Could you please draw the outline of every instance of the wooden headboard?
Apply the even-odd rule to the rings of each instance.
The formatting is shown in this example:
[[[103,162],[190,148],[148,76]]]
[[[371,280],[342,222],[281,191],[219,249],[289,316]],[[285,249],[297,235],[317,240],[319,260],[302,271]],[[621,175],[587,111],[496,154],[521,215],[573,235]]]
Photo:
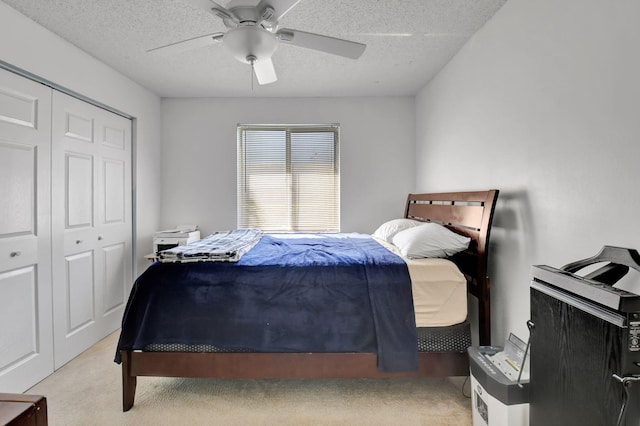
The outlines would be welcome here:
[[[489,250],[489,240],[495,206],[499,191],[495,190],[483,191],[421,194],[409,194],[404,217],[422,221],[439,223],[460,234],[465,235],[471,238],[469,249],[451,258],[467,278],[468,286],[468,291],[478,299],[479,315],[479,345],[491,345],[490,298],[490,282],[487,273],[487,261]]]

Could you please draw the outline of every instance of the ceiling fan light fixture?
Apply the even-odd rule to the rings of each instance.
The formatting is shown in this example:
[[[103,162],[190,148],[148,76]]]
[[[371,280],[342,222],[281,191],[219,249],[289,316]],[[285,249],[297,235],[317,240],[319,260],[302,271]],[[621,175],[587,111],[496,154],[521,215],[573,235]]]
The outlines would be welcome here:
[[[279,41],[277,37],[270,32],[263,29],[252,26],[243,26],[229,30],[224,36],[223,43],[233,56],[237,60],[244,63],[250,63],[248,58],[253,57],[255,62],[270,58],[278,47]]]

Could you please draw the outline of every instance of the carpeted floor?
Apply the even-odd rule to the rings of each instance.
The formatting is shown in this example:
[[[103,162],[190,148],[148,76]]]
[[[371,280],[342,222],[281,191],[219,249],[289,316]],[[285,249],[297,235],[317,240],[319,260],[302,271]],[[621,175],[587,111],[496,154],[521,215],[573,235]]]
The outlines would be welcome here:
[[[471,425],[471,404],[468,398],[469,386],[464,377],[441,379],[273,380],[247,380],[139,378],[134,407],[127,413],[122,413],[120,366],[112,362],[119,333],[115,332],[32,388],[26,393],[46,395],[50,425],[386,425]]]

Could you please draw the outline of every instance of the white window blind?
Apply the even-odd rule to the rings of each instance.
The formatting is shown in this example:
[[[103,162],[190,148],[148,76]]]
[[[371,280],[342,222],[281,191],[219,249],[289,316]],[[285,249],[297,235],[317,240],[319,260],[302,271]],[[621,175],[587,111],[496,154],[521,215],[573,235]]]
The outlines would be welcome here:
[[[339,125],[302,125],[288,126],[266,125],[238,125],[238,177],[237,181],[238,228],[256,228],[268,232],[339,232],[340,215]]]

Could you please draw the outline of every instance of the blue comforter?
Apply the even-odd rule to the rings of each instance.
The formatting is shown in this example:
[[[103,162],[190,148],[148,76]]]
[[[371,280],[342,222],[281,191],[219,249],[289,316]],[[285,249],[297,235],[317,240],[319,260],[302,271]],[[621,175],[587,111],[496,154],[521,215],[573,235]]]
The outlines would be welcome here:
[[[222,348],[247,349],[258,352],[361,352],[378,353],[378,369],[385,371],[404,371],[417,369],[417,341],[410,279],[405,262],[365,234],[339,234],[330,236],[279,237],[267,235],[237,263],[152,264],[135,282],[124,314],[118,350],[140,350],[150,344],[205,344]],[[116,362],[122,361],[117,351]]]

